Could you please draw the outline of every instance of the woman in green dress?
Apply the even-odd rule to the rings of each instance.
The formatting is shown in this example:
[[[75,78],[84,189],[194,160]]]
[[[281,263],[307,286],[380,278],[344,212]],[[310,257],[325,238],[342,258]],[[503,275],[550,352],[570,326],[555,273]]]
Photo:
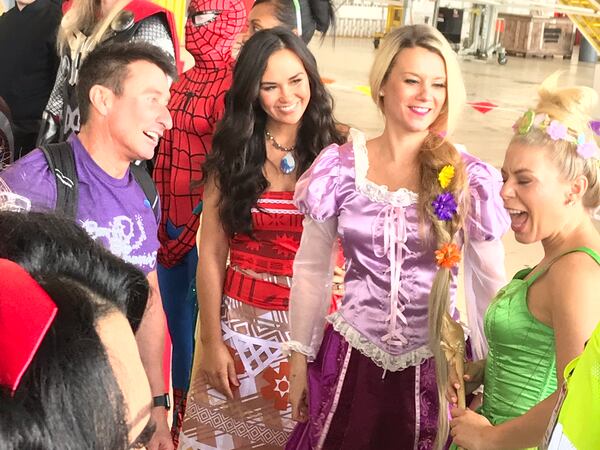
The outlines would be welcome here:
[[[592,224],[591,212],[600,206],[600,156],[591,127],[589,113],[597,101],[598,94],[590,88],[557,88],[558,73],[548,78],[539,89],[540,100],[536,108],[525,113],[515,125],[515,134],[508,148],[502,170],[504,185],[501,192],[517,241],[526,244],[541,242],[545,255],[534,268],[519,271],[510,283],[499,292],[486,312],[485,331],[489,346],[488,358],[467,368],[465,380],[485,385],[483,403],[478,414],[473,411],[456,408],[452,410],[451,434],[456,445],[469,450],[520,449],[534,447],[540,444],[558,396],[557,387],[562,384],[565,365],[581,352],[600,318],[600,237]],[[453,402],[457,397],[454,383],[447,394]]]

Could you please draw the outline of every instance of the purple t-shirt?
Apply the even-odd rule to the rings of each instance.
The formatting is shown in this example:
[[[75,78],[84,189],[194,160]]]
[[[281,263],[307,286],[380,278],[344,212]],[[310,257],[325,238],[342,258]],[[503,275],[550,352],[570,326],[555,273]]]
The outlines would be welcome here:
[[[79,203],[77,213],[77,221],[93,239],[99,242],[115,255],[136,266],[146,274],[156,269],[156,258],[159,245],[157,234],[158,227],[156,218],[150,204],[141,188],[129,170],[122,179],[113,178],[97,165],[83,146],[77,136],[73,135],[68,139],[73,148],[75,163],[79,181]],[[44,154],[39,150],[35,150],[2,172],[0,176],[14,192],[29,198],[34,211],[54,211],[57,195],[55,175],[50,171]]]

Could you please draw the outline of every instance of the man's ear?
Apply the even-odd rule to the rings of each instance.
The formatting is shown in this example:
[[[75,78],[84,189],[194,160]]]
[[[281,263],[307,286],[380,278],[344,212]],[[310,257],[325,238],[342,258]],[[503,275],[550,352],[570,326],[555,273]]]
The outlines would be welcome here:
[[[89,98],[91,105],[101,116],[106,116],[110,111],[112,107],[115,95],[110,89],[104,86],[100,85],[93,85],[89,92]]]

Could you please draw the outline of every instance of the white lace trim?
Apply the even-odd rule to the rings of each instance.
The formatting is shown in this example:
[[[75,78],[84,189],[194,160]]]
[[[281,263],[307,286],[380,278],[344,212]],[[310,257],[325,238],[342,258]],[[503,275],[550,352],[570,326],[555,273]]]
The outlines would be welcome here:
[[[251,208],[251,213],[258,213],[279,214],[299,215],[303,215],[304,214],[296,209],[292,210],[290,210],[266,208]]]
[[[404,207],[409,206],[418,202],[418,194],[405,188],[398,189],[397,191],[390,191],[388,186],[376,184],[372,181],[367,179],[367,174],[369,166],[365,134],[355,129],[351,129],[350,134],[353,145],[355,161],[355,181],[356,189],[374,202],[390,203],[394,206],[400,206]]]
[[[290,357],[292,351],[303,354],[307,356],[309,361],[313,361],[316,357],[316,352],[310,347],[304,345],[297,341],[290,340],[290,341],[282,343],[282,351],[285,356]]]
[[[279,204],[292,205],[294,204],[293,200],[289,199],[275,199],[259,198],[257,201],[258,204],[262,203],[269,204]]]
[[[346,321],[340,313],[336,312],[326,318],[333,326],[336,331],[342,335],[351,346],[372,360],[377,365],[385,370],[396,372],[413,366],[417,366],[427,359],[433,356],[427,344],[402,355],[394,356],[384,351],[362,335]]]

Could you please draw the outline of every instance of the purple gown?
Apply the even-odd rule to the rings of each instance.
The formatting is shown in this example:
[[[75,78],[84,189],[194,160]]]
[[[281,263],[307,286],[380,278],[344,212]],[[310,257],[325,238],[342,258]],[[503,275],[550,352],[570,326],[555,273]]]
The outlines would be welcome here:
[[[428,344],[428,297],[437,268],[434,255],[435,241],[430,235],[429,227],[420,223],[417,208],[418,194],[404,189],[391,192],[367,179],[368,159],[364,135],[354,132],[352,142],[341,146],[333,145],[325,149],[297,183],[295,201],[299,209],[318,226],[332,227],[341,240],[346,259],[345,294],[338,311],[328,317],[323,336],[324,320],[299,310],[305,307],[306,288],[295,303],[293,289],[291,308],[297,307],[297,316],[304,316],[312,328],[304,334],[305,326],[295,328],[292,308],[291,340],[287,348],[307,354],[309,359],[309,421],[297,426],[287,444],[286,449],[431,449],[436,435],[438,404],[434,362]],[[465,221],[465,230],[468,236],[464,250],[468,278],[466,294],[469,305],[472,340],[481,341],[481,315],[487,304],[504,281],[503,254],[499,240],[508,228],[509,220],[499,195],[502,182],[498,171],[464,151],[462,155],[468,174],[470,212]],[[455,305],[457,268],[452,271],[451,315],[459,319]],[[298,253],[294,271],[302,266],[302,252]],[[485,250],[497,261],[486,262],[482,254]],[[485,352],[485,343],[476,342],[479,353]]]

